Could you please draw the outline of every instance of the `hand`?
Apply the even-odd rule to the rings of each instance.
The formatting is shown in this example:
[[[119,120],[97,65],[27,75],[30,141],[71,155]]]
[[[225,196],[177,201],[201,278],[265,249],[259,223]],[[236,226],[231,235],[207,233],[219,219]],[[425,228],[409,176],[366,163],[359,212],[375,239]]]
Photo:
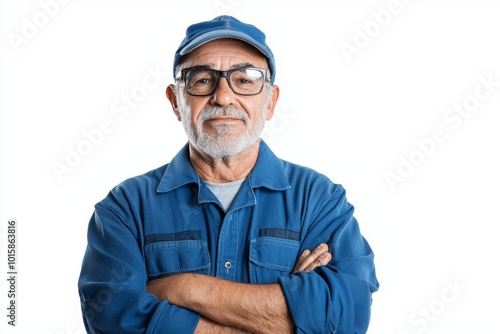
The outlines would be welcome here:
[[[301,255],[298,259],[295,265],[293,272],[306,271],[306,272],[314,270],[318,266],[326,265],[330,262],[332,258],[332,254],[328,250],[328,245],[323,243],[322,243],[312,251],[306,249]]]

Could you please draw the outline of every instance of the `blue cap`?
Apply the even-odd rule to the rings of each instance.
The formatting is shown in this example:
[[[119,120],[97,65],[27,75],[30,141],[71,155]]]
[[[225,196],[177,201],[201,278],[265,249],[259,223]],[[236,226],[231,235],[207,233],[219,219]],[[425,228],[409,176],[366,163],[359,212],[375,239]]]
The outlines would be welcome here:
[[[186,31],[186,35],[175,54],[173,68],[175,79],[175,70],[182,56],[187,54],[203,44],[216,39],[225,38],[233,38],[241,40],[248,43],[256,48],[266,57],[271,74],[270,81],[273,84],[276,72],[274,58],[272,51],[265,42],[266,37],[264,33],[254,26],[241,22],[234,17],[225,15],[226,16],[219,16],[210,21],[201,22],[189,26]]]

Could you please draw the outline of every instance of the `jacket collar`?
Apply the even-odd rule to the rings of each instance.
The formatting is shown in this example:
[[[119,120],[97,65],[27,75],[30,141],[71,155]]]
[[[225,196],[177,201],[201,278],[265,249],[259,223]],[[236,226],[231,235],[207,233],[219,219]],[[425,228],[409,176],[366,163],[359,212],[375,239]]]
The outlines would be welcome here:
[[[290,186],[283,167],[283,161],[277,157],[262,139],[259,148],[259,154],[255,165],[248,177],[251,188],[264,187],[273,190],[287,190]],[[157,189],[158,192],[168,192],[185,185],[195,183],[199,186],[202,180],[195,172],[190,162],[189,155],[189,146],[187,143],[178,153],[167,166]]]

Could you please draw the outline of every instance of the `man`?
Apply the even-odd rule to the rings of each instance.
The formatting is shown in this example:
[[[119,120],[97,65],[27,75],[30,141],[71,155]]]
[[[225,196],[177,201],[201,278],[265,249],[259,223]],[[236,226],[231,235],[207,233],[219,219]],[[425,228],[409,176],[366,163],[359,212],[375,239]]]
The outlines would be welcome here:
[[[360,233],[351,205],[346,201],[344,189],[316,171],[278,159],[260,138],[266,120],[271,119],[279,96],[279,87],[273,84],[276,73],[274,58],[261,31],[230,16],[220,16],[213,20],[191,25],[175,56],[174,63],[175,85],[169,85],[166,93],[175,114],[186,130],[189,142],[167,165],[128,180],[114,188],[104,200],[97,204],[89,225],[88,244],[79,281],[79,289],[86,330],[93,333],[365,333],[370,319],[371,296],[378,288],[371,249]]]

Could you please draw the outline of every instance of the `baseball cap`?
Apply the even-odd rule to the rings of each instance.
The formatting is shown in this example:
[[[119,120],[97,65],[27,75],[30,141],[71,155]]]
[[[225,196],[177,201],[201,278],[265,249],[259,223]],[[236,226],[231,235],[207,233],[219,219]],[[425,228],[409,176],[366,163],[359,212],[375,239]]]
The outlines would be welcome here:
[[[273,85],[276,71],[274,57],[272,51],[266,43],[266,37],[263,32],[253,25],[242,22],[231,16],[225,15],[216,17],[212,20],[197,23],[192,25],[187,28],[185,37],[181,43],[175,54],[173,68],[175,79],[175,70],[182,57],[203,44],[216,39],[225,38],[233,38],[241,40],[248,43],[256,48],[266,57],[271,74],[270,81]]]

